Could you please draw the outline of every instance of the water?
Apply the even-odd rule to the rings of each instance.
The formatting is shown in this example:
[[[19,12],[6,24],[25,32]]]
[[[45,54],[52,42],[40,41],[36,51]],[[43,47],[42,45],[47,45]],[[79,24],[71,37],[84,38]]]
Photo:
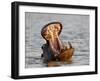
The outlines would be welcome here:
[[[42,27],[48,23],[57,21],[62,23],[63,27],[63,29],[60,36],[61,40],[66,44],[69,40],[70,41],[72,45],[75,49],[74,55],[73,58],[73,63],[71,64],[64,64],[64,66],[70,66],[85,65],[89,65],[89,15],[82,15],[76,14],[78,15],[72,14],[66,14],[68,15],[60,14],[54,14],[38,13],[26,12],[25,15],[25,30],[26,28],[25,33],[25,67],[27,68],[42,67],[46,67],[46,64],[42,62],[41,56],[42,52],[41,47],[45,42],[45,41],[41,36],[41,31]]]

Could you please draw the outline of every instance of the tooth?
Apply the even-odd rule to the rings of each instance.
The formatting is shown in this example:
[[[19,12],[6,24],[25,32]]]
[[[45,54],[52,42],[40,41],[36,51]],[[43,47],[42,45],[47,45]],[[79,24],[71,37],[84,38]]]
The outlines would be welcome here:
[[[69,46],[69,48],[73,48],[70,42],[68,42]]]

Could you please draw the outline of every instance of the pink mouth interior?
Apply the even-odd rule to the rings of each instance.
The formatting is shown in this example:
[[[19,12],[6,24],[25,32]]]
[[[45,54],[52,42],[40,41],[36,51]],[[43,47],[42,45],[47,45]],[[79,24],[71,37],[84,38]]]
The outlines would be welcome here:
[[[55,50],[59,51],[60,50],[60,46],[58,40],[58,38],[55,38],[54,41],[51,42]]]
[[[60,29],[60,25],[58,24],[56,24],[52,25],[54,24],[50,25],[46,28],[44,35],[45,33],[44,37],[45,35],[45,39],[49,41],[50,47],[53,52],[58,54],[60,53],[62,47],[61,41],[60,41],[58,33],[59,33]],[[59,52],[59,53],[58,53],[58,52]]]

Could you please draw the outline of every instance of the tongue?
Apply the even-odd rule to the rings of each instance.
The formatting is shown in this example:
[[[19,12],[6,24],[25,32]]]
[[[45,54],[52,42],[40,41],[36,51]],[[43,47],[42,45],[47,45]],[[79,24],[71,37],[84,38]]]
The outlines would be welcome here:
[[[55,53],[53,54],[60,54],[61,48],[61,44],[59,38],[54,38],[54,39],[48,42],[50,42],[50,46],[51,50]]]
[[[52,44],[55,50],[56,49],[58,52],[60,49],[58,38],[55,38],[53,42],[52,43]]]

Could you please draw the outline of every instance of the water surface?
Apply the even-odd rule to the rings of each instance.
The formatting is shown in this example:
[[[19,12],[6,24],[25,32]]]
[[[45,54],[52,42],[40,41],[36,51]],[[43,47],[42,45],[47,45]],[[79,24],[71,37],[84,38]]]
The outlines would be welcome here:
[[[63,27],[63,29],[60,36],[61,39],[64,43],[65,44],[69,41],[70,41],[75,49],[74,55],[73,58],[73,63],[71,64],[64,64],[64,66],[72,66],[85,65],[89,65],[89,15],[82,15],[76,14],[78,15],[72,14],[53,14],[39,13],[25,12],[25,67],[27,68],[42,67],[46,67],[46,64],[43,63],[41,57],[42,52],[41,47],[45,42],[46,41],[42,38],[41,34],[41,30],[43,26],[51,22],[57,22],[57,21],[62,23]]]

